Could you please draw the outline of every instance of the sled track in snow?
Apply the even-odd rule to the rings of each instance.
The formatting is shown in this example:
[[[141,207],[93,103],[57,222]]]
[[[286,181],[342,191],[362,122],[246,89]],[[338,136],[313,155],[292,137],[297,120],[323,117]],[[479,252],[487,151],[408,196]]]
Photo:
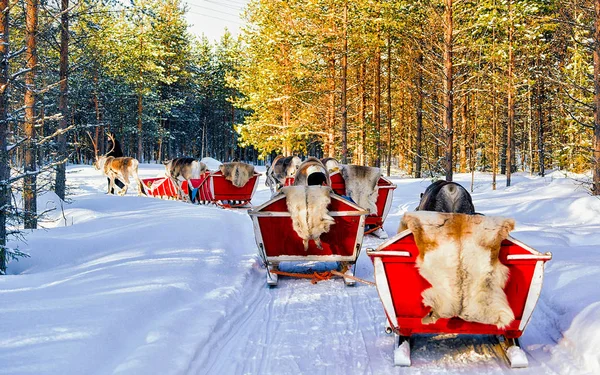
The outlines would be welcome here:
[[[423,335],[414,337],[412,352],[413,366],[409,368],[393,367],[393,337],[384,333],[384,314],[375,288],[360,284],[355,287],[346,287],[340,278],[314,284],[304,279],[281,278],[277,288],[268,288],[265,283],[265,270],[255,268],[249,273],[243,289],[239,291],[228,312],[224,315],[207,342],[201,344],[186,373],[191,374],[358,374],[440,374],[473,372],[489,374],[514,374],[496,337],[490,336]],[[363,249],[357,268],[357,276],[371,279],[372,266]],[[377,246],[381,240],[367,237],[364,248]],[[521,370],[520,374],[539,373],[539,368]],[[555,373],[549,367],[542,366],[544,373]],[[529,358],[539,366],[537,359]]]

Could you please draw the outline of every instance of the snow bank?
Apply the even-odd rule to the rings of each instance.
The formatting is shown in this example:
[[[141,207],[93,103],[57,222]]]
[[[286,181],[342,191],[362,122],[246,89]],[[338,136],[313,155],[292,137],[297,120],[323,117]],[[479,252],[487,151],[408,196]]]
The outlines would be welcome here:
[[[0,277],[0,317],[3,326],[0,347],[0,374],[181,373],[221,320],[236,307],[236,297],[244,287],[245,281],[257,266],[251,221],[245,213],[129,195],[125,197],[110,196],[98,193],[79,196],[64,210],[69,225],[57,224],[52,230],[39,230],[27,235],[27,244],[21,243],[20,248],[32,256],[9,265],[9,276]]]
[[[219,161],[213,158],[209,157],[206,157],[201,159],[201,161],[207,165],[208,169],[212,171],[216,171],[219,170],[219,167],[222,163]]]

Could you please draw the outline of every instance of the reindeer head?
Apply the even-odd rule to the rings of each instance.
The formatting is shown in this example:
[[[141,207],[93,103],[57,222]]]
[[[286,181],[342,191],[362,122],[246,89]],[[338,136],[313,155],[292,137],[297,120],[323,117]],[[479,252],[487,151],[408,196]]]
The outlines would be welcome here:
[[[286,172],[288,178],[289,177],[294,177],[296,174],[299,168],[302,163],[302,160],[297,156],[293,156],[290,162],[290,164]]]

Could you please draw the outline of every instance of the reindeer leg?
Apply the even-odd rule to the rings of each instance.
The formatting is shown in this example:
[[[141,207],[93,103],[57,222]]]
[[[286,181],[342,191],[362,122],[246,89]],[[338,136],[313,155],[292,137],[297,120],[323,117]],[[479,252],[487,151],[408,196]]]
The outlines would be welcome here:
[[[111,174],[112,175],[108,176],[109,180],[108,194],[114,194],[114,179],[115,177]]]
[[[119,193],[122,197],[123,196],[126,194],[130,183],[129,179],[127,175],[123,175],[122,181],[124,184],[124,186]]]
[[[142,194],[142,184],[141,180],[140,180],[138,175],[137,170],[132,173],[133,177],[133,181],[136,182],[137,182],[138,189],[138,196],[141,196]]]
[[[195,199],[193,195],[193,189],[191,181],[191,179],[189,179],[187,180],[188,186],[188,194],[187,198],[188,198],[190,203],[195,203]]]

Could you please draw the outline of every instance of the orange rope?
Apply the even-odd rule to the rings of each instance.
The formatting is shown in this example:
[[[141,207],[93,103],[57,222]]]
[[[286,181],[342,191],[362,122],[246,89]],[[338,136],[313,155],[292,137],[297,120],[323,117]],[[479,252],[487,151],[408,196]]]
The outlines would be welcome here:
[[[323,281],[331,279],[334,275],[329,271],[322,272],[304,273],[295,273],[287,272],[276,270],[272,270],[269,272],[278,275],[291,277],[311,279],[311,283],[314,284],[318,283],[319,281]]]
[[[374,286],[376,286],[377,285],[373,282],[369,281],[356,277],[352,275],[347,275],[342,273],[338,271],[333,270],[331,273],[338,276],[350,279],[369,285]]]
[[[336,276],[350,279],[370,285],[375,286],[375,283],[362,279],[356,277],[351,275],[347,275],[344,273],[348,270],[348,266],[344,266],[341,271],[334,270],[330,271],[306,273],[296,273],[288,272],[277,270],[272,270],[268,272],[283,276],[311,279],[311,284],[316,284],[321,281],[329,280]]]
[[[383,227],[381,226],[377,226],[369,230],[364,232],[365,235],[370,234]]]

